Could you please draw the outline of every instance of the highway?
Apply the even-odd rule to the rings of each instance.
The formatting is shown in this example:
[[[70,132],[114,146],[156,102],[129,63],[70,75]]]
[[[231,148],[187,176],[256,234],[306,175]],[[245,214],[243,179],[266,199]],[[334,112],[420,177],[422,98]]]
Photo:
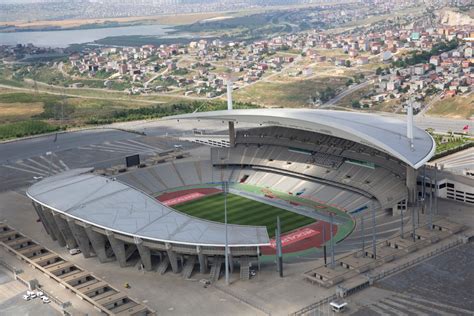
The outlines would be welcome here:
[[[346,89],[342,92],[337,95],[332,99],[320,106],[320,108],[325,108],[333,106],[337,104],[340,100],[356,91],[364,88],[368,86],[374,82],[372,80],[368,80],[359,84],[353,85]]]

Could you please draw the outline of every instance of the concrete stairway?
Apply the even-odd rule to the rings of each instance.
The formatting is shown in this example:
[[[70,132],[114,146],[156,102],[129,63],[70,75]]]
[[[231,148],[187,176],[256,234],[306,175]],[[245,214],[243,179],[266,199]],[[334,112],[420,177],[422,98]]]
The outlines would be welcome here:
[[[182,273],[183,278],[188,279],[190,278],[194,269],[196,261],[196,256],[189,256],[189,257],[186,261],[183,268]]]
[[[209,280],[212,283],[216,282],[219,279],[220,275],[221,268],[224,260],[221,258],[216,258],[213,263],[211,267]]]
[[[160,275],[163,275],[167,270],[170,264],[169,258],[167,257],[165,257],[160,263],[158,266],[157,271]]]
[[[240,279],[243,280],[249,280],[250,278],[250,270],[249,265],[250,261],[249,258],[244,256],[245,257],[241,257],[239,261],[240,261]]]

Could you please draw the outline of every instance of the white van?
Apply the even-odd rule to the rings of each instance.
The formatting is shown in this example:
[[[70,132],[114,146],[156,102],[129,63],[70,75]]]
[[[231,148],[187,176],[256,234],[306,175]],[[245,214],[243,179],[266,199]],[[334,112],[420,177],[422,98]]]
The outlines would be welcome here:
[[[336,300],[331,302],[330,301],[331,310],[336,313],[342,313],[345,309],[348,303],[342,300]]]
[[[82,252],[81,251],[81,250],[77,248],[74,248],[69,250],[70,255],[76,255]]]

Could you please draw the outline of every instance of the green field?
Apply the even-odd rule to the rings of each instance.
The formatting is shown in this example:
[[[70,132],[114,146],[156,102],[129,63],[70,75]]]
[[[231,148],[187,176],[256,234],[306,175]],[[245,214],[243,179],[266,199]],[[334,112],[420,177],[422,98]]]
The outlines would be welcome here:
[[[276,225],[276,217],[280,217],[282,232],[287,232],[295,229],[315,222],[314,219],[284,210],[280,208],[232,194],[228,194],[227,199],[228,223],[232,224],[262,226],[266,226],[270,237],[274,236]],[[217,194],[189,202],[173,206],[173,208],[189,215],[200,218],[218,222],[224,222],[224,194]]]

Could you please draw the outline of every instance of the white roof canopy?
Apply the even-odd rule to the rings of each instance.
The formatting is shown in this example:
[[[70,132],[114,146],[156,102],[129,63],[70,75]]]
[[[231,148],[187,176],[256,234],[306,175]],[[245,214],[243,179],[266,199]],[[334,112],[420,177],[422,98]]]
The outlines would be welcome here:
[[[45,179],[31,186],[27,191],[27,195],[36,202],[57,212],[95,226],[122,234],[156,241],[190,245],[213,246],[225,246],[225,224],[200,219],[184,214],[164,205],[154,198],[119,181],[92,174],[89,169],[75,169]],[[269,245],[269,239],[266,227],[258,226],[228,225],[228,231],[229,247]]]
[[[279,126],[302,130],[306,130],[350,140],[379,150],[399,159],[415,169],[420,167],[432,157],[435,151],[435,143],[432,137],[424,130],[413,127],[413,147],[406,135],[407,125],[404,121],[374,114],[326,110],[298,109],[250,109],[248,110],[231,110],[204,112],[172,116],[166,119],[177,119],[216,120],[251,123],[263,125]]]

